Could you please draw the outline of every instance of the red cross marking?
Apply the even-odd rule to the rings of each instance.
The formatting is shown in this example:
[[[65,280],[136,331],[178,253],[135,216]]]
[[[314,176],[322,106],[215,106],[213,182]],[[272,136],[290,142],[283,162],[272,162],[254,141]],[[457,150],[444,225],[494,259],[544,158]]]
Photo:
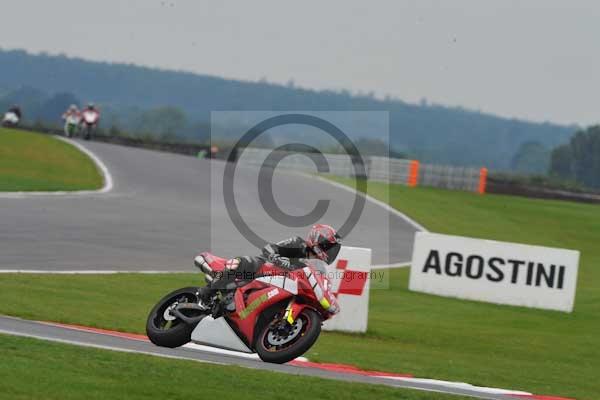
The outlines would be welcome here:
[[[343,271],[338,288],[337,292],[333,293],[337,298],[339,294],[353,295],[358,296],[362,295],[368,276],[368,272],[359,271],[355,271],[347,269],[348,261],[349,260],[341,259],[336,262],[336,269],[342,271]]]

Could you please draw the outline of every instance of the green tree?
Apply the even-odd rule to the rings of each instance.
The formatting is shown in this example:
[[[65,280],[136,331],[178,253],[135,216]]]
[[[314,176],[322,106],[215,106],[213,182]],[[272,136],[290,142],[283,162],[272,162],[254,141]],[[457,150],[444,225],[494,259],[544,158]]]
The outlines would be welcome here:
[[[513,157],[511,161],[511,168],[516,171],[533,174],[545,174],[548,170],[550,159],[550,152],[542,143],[535,141],[529,141],[522,143],[518,150]]]
[[[550,175],[566,179],[572,179],[574,176],[572,169],[572,158],[571,149],[569,144],[564,144],[554,149],[551,154],[550,169]]]
[[[553,150],[551,158],[550,173],[553,175],[568,179],[572,179],[589,187],[600,188],[600,125],[590,127],[585,130],[579,131],[571,138],[569,144],[557,147]]]
[[[141,114],[135,127],[135,131],[153,134],[163,137],[174,137],[181,133],[186,128],[187,120],[185,113],[179,109],[174,107],[161,107],[145,111]]]
[[[80,102],[78,98],[71,93],[58,93],[53,96],[41,104],[36,117],[44,121],[60,122],[62,114],[66,111],[69,106],[73,104],[79,106]]]
[[[390,148],[389,144],[380,139],[362,137],[356,140],[355,144],[362,156],[369,155],[381,156],[390,157]]]

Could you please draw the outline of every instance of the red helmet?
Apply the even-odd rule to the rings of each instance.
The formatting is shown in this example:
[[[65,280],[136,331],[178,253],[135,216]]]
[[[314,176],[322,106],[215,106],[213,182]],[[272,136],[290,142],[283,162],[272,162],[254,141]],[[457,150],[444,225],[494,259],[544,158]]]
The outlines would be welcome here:
[[[306,241],[308,247],[316,256],[316,257],[329,264],[333,262],[339,253],[341,246],[341,238],[334,228],[328,225],[320,224],[316,224],[311,228]]]

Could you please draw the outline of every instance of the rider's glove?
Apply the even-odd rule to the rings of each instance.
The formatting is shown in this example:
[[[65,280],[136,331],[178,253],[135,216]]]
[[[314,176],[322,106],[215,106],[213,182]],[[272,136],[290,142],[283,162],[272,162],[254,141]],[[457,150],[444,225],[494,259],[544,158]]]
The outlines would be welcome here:
[[[280,255],[275,253],[276,254],[273,254],[269,255],[268,260],[275,265],[285,269],[289,269],[291,265],[289,258],[285,257],[281,257]]]

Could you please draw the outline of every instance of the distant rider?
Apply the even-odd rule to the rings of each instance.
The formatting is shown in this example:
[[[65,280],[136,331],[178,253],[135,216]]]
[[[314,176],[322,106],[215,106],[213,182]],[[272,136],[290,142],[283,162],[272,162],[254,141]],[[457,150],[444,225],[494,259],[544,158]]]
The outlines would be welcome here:
[[[96,125],[100,118],[100,113],[94,103],[88,103],[87,106],[82,113],[83,115],[88,114],[95,114],[96,118],[95,117]]]
[[[63,113],[62,118],[66,120],[67,118],[71,116],[75,116],[80,117],[81,113],[78,108],[77,105],[73,104],[71,104],[67,110]]]
[[[21,110],[19,106],[15,104],[16,105],[12,105],[8,110],[8,112],[11,112],[15,114],[19,119],[20,120],[22,119],[22,115]]]
[[[64,129],[66,137],[71,137],[76,131],[78,127],[81,120],[81,112],[75,104],[72,104],[64,114],[63,112],[62,118],[65,122]]]
[[[82,122],[85,126],[84,127],[85,130],[84,139],[89,140],[91,137],[93,132],[97,126],[99,122],[100,118],[100,113],[93,103],[88,103],[87,107],[83,110],[82,115]]]

